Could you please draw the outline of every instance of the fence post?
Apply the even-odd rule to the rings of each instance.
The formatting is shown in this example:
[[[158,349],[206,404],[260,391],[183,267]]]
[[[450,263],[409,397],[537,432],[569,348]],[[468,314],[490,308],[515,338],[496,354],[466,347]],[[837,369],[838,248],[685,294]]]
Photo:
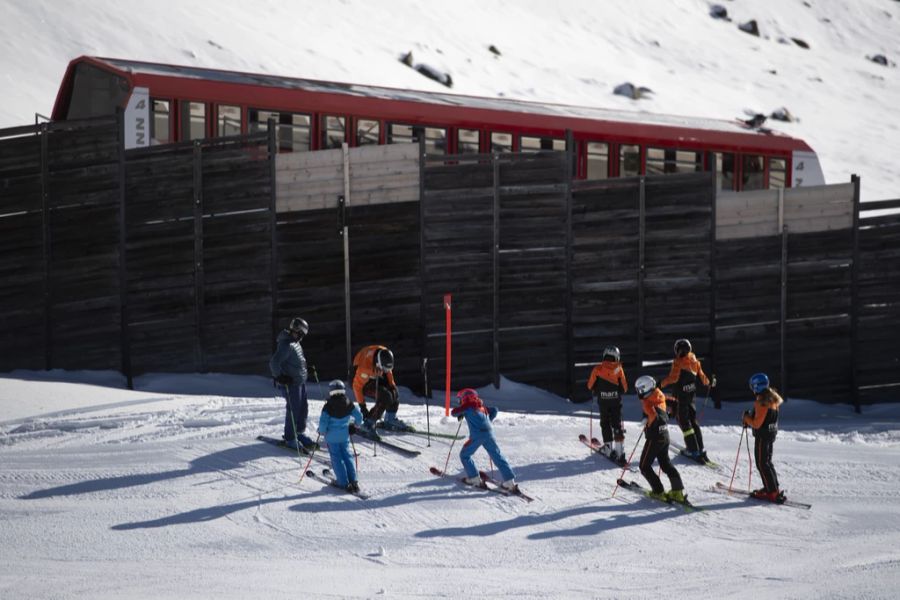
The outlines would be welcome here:
[[[419,138],[419,150],[418,154],[419,166],[419,268],[420,303],[421,348],[420,361],[427,358],[429,354],[428,343],[428,292],[426,234],[426,206],[425,167],[426,163],[425,156],[425,144],[424,135]],[[428,395],[428,389],[423,392]]]
[[[342,227],[341,234],[343,238],[344,291],[345,309],[345,336],[346,354],[345,352],[347,378],[350,379],[352,366],[352,323],[350,277],[350,263],[348,209],[350,202],[350,172],[349,149],[348,144],[343,142],[342,149],[343,194],[339,199],[339,209],[341,213]]]
[[[780,358],[781,370],[780,374],[782,394],[786,397],[788,392],[788,386],[787,382],[788,376],[786,361],[787,356],[786,349],[786,339],[788,267],[788,225],[782,225],[781,240],[781,287],[780,310]]]
[[[195,358],[199,372],[206,372],[203,336],[205,318],[205,307],[203,254],[204,250],[203,241],[202,174],[202,150],[199,139],[193,142],[193,193],[194,215],[194,273],[195,295],[195,318],[196,340]]]
[[[268,126],[267,131],[267,147],[269,164],[270,186],[270,233],[271,237],[270,264],[271,308],[271,339],[275,340],[279,330],[278,305],[278,292],[279,286],[278,279],[279,267],[277,225],[277,146],[274,126]]]
[[[710,372],[715,374],[716,370],[717,333],[716,320],[717,309],[716,284],[717,254],[716,220],[717,198],[717,188],[716,173],[714,169],[710,174],[711,189],[710,216],[710,267],[709,271],[710,283],[710,315],[709,319],[710,325]],[[707,394],[713,396],[714,407],[721,410],[721,401],[718,394],[713,387]]]
[[[573,206],[572,187],[575,165],[575,142],[572,130],[566,130],[566,189],[565,193],[566,243],[565,273],[566,289],[565,293],[566,299],[566,394],[568,398],[572,398],[574,389],[574,347],[573,314],[572,273],[573,249]]]
[[[641,176],[639,179],[639,246],[638,253],[639,257],[638,278],[638,290],[637,355],[637,363],[639,369],[643,369],[644,355],[644,333],[645,305],[644,290],[645,268],[645,249],[646,213],[645,177]]]
[[[45,370],[52,370],[53,358],[52,350],[53,346],[52,311],[51,307],[52,301],[52,285],[50,268],[52,247],[50,219],[49,190],[49,156],[48,139],[49,131],[47,123],[41,123],[40,128],[41,160],[41,190],[42,212],[43,262],[44,269],[43,286],[44,320],[45,361]]]
[[[858,340],[859,304],[860,238],[859,224],[860,214],[860,177],[854,173],[850,178],[854,185],[853,202],[852,248],[850,325],[851,329],[850,341],[851,361],[851,378],[852,394],[855,412],[861,413],[858,371]]]
[[[499,256],[500,234],[500,162],[497,154],[492,154],[493,178],[493,232],[492,255],[493,289],[493,321],[492,348],[493,360],[492,377],[494,388],[498,389],[500,384],[499,377],[500,364],[499,347],[500,293],[500,271]]]
[[[119,263],[118,274],[119,282],[120,318],[121,369],[126,378],[128,389],[133,389],[133,377],[130,348],[129,329],[127,261],[126,202],[126,171],[125,148],[124,113],[120,107],[116,109],[117,124],[118,170],[119,214],[118,222],[119,230]]]

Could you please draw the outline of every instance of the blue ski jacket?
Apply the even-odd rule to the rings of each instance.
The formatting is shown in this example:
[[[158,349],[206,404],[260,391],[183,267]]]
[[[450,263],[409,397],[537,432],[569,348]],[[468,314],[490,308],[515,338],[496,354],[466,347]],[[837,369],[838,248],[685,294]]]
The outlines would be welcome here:
[[[329,405],[334,405],[333,400],[338,400],[333,397],[329,399],[320,416],[318,427],[318,432],[324,437],[326,442],[330,445],[345,443],[349,442],[349,426],[351,418],[355,421],[356,425],[360,425],[363,419],[362,414],[357,403],[349,401],[342,393],[339,398],[342,399],[350,410],[342,410],[343,406],[337,410],[332,409],[341,416],[332,415],[329,411]]]

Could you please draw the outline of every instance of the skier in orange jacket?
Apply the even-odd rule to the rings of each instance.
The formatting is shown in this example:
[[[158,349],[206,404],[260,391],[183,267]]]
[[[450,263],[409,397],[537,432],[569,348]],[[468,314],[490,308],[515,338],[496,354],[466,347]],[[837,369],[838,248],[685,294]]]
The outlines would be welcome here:
[[[370,433],[374,433],[377,421],[384,414],[383,428],[402,431],[412,429],[396,416],[399,405],[399,393],[392,371],[394,367],[394,358],[392,353],[387,347],[375,344],[364,347],[358,351],[353,360],[353,379],[352,386],[356,400],[364,417],[363,430]],[[366,405],[366,397],[373,398],[376,402],[370,411]]]
[[[710,380],[703,371],[701,364],[692,351],[691,343],[686,339],[680,339],[675,342],[674,351],[675,355],[669,375],[660,382],[660,389],[674,384],[675,411],[679,426],[683,433],[687,454],[696,460],[702,462],[708,461],[704,448],[702,434],[696,416],[696,407],[694,401],[698,379],[705,387],[711,388],[715,386],[715,378]]]
[[[645,375],[638,378],[635,383],[635,389],[639,398],[642,402],[642,409],[645,416],[642,422],[645,437],[645,441],[640,460],[640,471],[651,486],[651,496],[660,500],[682,502],[687,501],[683,489],[683,484],[679,473],[669,458],[668,417],[665,396],[657,386],[653,377]],[[666,493],[660,479],[653,469],[654,460],[658,461],[660,467],[670,480],[671,490]]]
[[[764,487],[751,493],[754,497],[778,503],[783,503],[785,499],[784,493],[780,490],[776,472],[772,461],[773,447],[778,429],[779,406],[784,402],[780,395],[769,384],[769,379],[765,373],[757,373],[751,377],[749,383],[751,391],[756,395],[753,409],[744,413],[742,420],[744,426],[752,428],[755,441],[755,459]]]
[[[587,385],[598,402],[602,438],[603,442],[600,452],[616,462],[625,463],[625,454],[623,445],[625,432],[622,420],[622,396],[628,389],[626,377],[620,359],[620,352],[617,346],[609,346],[604,349],[601,362],[594,367],[590,375]]]

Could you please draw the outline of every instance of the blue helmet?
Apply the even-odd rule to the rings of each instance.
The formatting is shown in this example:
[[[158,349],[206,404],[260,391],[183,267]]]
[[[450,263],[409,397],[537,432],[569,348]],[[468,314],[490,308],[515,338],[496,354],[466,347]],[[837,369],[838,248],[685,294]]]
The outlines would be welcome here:
[[[756,394],[759,394],[768,389],[770,384],[768,376],[764,373],[756,373],[750,377],[749,384],[750,389]]]

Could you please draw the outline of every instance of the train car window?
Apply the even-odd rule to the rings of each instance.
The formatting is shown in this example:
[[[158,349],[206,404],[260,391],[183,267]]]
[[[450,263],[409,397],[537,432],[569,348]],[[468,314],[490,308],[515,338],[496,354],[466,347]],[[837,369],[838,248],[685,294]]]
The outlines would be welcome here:
[[[756,190],[765,188],[764,172],[763,168],[764,162],[764,157],[756,155],[742,155],[742,190]]]
[[[620,177],[628,177],[640,175],[640,146],[636,145],[621,145],[619,153],[620,169]]]
[[[166,144],[171,142],[171,112],[169,100],[151,99],[151,106],[152,113],[151,120],[151,145]]]
[[[430,127],[414,126],[399,124],[391,124],[388,131],[389,135],[388,140],[388,144],[416,142],[423,136],[425,141],[425,150],[427,154],[445,154],[447,146],[447,136],[446,129]]]
[[[324,149],[336,148],[340,148],[345,141],[346,137],[346,131],[345,127],[346,121],[346,117],[340,116],[323,116],[322,139],[322,143],[321,147]]]
[[[294,113],[284,113],[255,109],[250,109],[248,120],[251,133],[268,130],[268,120],[271,118],[276,120],[276,135],[280,151],[294,152],[306,151],[310,150],[310,141],[311,119],[309,115]]]
[[[64,119],[73,119],[115,114],[116,108],[122,106],[130,91],[129,84],[124,78],[86,63],[80,63],[75,67],[72,92]]]
[[[512,144],[513,140],[513,136],[507,133],[491,132],[491,151],[497,153],[512,152],[513,146]]]
[[[217,136],[224,136],[239,135],[241,132],[241,109],[239,106],[217,105]]]
[[[361,119],[357,121],[357,146],[372,145],[376,145],[379,143],[380,133],[380,122],[376,120],[369,120]]]
[[[607,143],[593,142],[587,142],[587,179],[591,180],[604,179],[609,178],[609,146]]]
[[[480,133],[478,130],[466,129],[457,129],[457,152],[461,154],[470,153],[480,153]]]
[[[783,189],[786,185],[786,160],[779,158],[769,158],[769,189]]]
[[[565,139],[545,137],[538,137],[522,136],[520,139],[520,151],[524,153],[527,152],[550,151],[565,151]]]
[[[693,172],[703,171],[703,158],[702,153],[693,151],[670,149],[647,148],[646,171],[647,175]]]
[[[206,106],[203,102],[181,101],[181,140],[186,141],[198,139],[202,139],[206,137]]]
[[[735,167],[734,154],[728,153],[715,153],[717,190],[734,190],[735,188],[734,165]]]

